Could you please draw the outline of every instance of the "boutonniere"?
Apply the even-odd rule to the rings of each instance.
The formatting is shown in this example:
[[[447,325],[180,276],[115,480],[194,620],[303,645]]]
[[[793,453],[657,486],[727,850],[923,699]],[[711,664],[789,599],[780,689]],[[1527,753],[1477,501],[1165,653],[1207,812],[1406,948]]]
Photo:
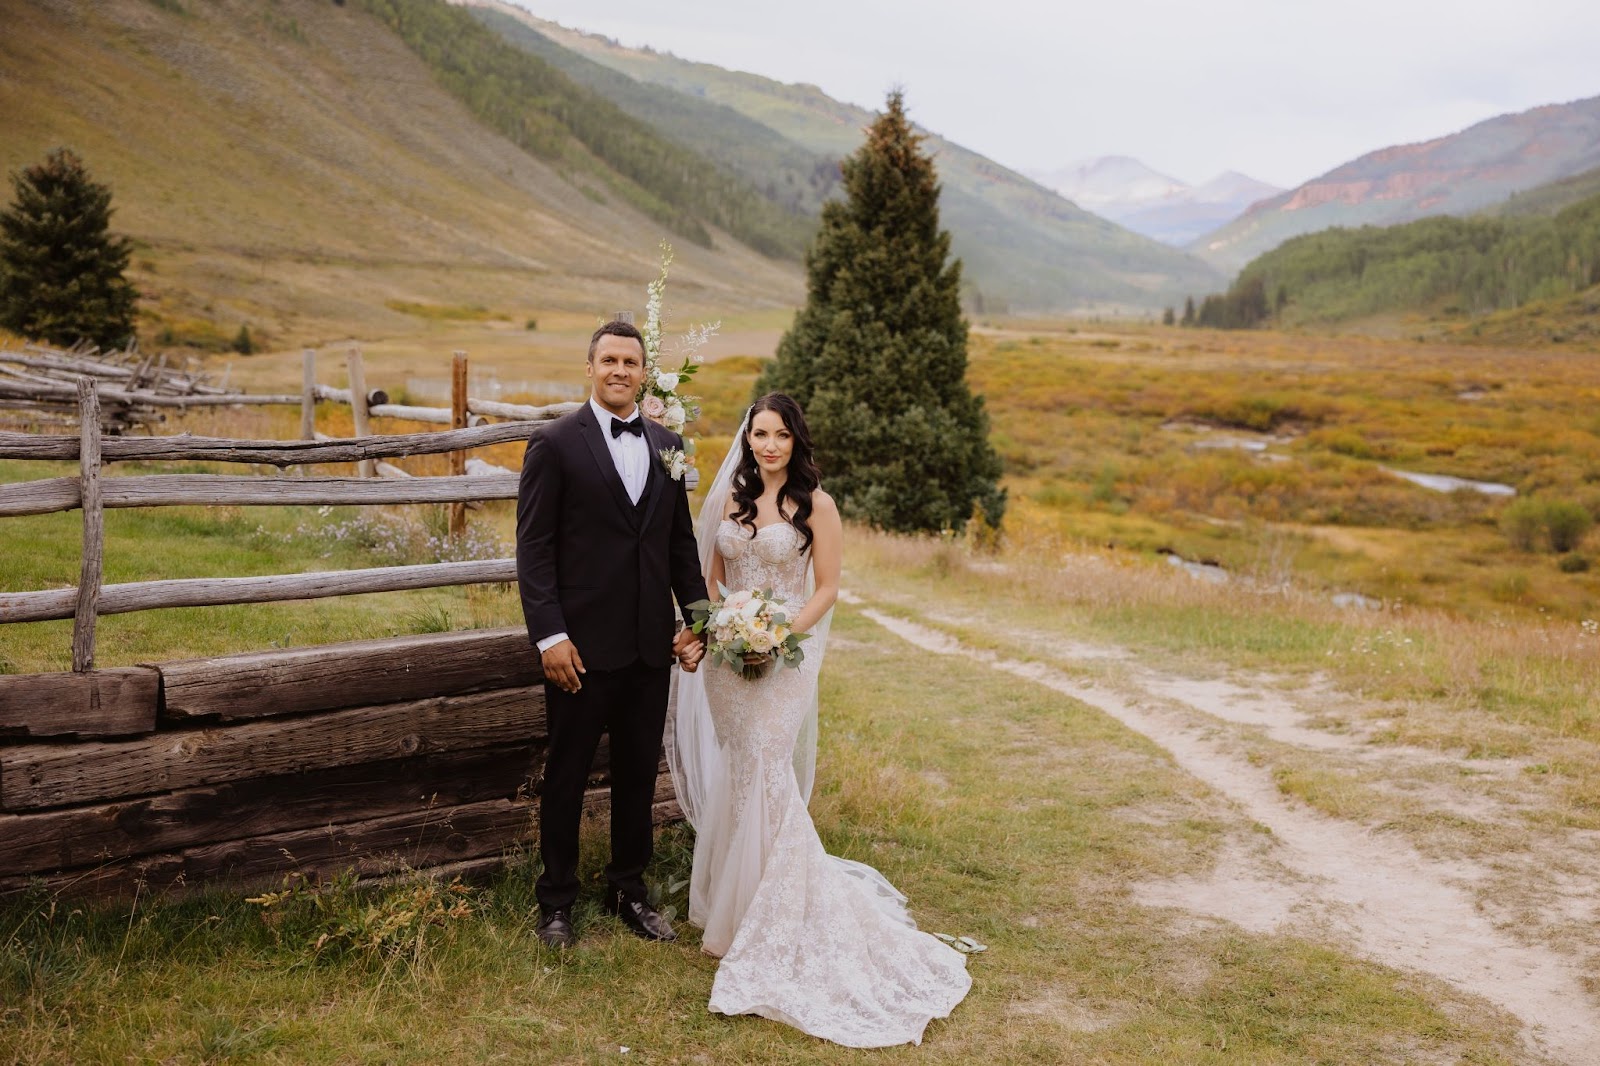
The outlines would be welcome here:
[[[685,448],[670,448],[660,450],[658,454],[672,480],[676,481],[681,480],[694,468],[693,451],[693,441],[685,441]]]

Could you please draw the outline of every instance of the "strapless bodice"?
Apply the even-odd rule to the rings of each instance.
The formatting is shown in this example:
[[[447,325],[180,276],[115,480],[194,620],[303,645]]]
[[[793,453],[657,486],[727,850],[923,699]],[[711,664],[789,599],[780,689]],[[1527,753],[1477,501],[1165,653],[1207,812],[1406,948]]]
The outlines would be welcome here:
[[[724,562],[724,584],[731,590],[771,588],[780,599],[789,603],[804,602],[808,556],[800,551],[801,535],[788,522],[775,522],[753,531],[726,517],[717,529],[716,549]]]

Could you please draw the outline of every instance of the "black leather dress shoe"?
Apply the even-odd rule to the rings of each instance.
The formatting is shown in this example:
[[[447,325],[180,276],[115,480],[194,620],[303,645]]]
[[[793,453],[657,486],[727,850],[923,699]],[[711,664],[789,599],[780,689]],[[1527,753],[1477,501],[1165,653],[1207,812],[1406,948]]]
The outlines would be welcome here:
[[[622,892],[612,891],[606,896],[605,907],[607,912],[616,915],[629,930],[639,937],[654,941],[675,941],[677,935],[666,918],[642,901],[627,898]]]
[[[577,941],[569,909],[556,909],[543,914],[536,930],[536,937],[547,946],[561,948],[573,947]]]

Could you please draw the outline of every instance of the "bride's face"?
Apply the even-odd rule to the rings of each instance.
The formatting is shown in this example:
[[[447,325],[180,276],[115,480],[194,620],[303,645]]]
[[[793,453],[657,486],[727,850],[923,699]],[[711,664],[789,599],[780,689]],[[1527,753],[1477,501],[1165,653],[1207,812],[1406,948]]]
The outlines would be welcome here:
[[[780,473],[788,467],[793,447],[793,437],[780,415],[776,411],[762,410],[753,417],[747,435],[747,442],[762,472],[766,474]]]

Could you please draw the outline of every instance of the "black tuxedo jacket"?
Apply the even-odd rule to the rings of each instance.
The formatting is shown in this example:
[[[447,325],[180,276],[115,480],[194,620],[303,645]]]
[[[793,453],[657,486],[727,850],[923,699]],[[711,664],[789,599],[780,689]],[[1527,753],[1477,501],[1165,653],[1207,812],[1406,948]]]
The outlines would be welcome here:
[[[517,567],[523,609],[531,643],[565,630],[588,670],[618,669],[639,661],[656,668],[671,663],[674,632],[673,594],[681,606],[707,597],[684,484],[671,478],[659,454],[662,449],[683,447],[681,438],[646,419],[645,430],[650,457],[646,487],[637,505],[630,501],[614,463],[593,406],[588,403],[533,433],[526,450],[521,473],[517,518]]]

